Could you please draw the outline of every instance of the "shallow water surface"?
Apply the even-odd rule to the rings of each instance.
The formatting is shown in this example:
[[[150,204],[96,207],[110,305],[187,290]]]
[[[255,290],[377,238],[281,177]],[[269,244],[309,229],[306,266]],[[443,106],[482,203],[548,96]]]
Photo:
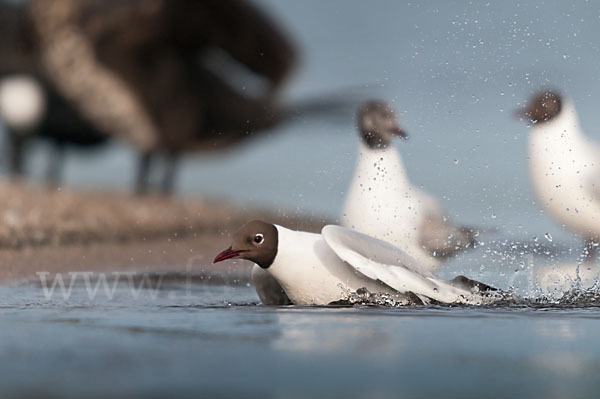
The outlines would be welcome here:
[[[242,283],[234,286],[195,284],[190,286],[180,281],[169,281],[156,291],[145,288],[135,294],[126,283],[119,284],[110,299],[101,289],[91,301],[85,284],[75,284],[68,300],[59,292],[47,298],[39,284],[0,288],[0,357],[0,394],[50,394],[75,397],[83,393],[154,393],[159,394],[192,393],[277,397],[290,397],[291,393],[308,394],[325,393],[343,396],[386,397],[401,395],[504,396],[514,393],[531,396],[556,397],[588,396],[600,389],[600,346],[597,338],[600,327],[600,313],[596,307],[570,309],[518,306],[495,308],[417,307],[400,309],[367,307],[343,308],[264,307],[260,305],[252,287]]]

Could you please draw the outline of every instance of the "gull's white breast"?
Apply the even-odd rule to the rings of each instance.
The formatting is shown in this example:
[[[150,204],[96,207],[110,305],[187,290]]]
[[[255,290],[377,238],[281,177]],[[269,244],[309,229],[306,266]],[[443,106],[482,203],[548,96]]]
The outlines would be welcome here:
[[[322,305],[345,298],[349,292],[365,287],[372,292],[384,292],[393,294],[397,292],[382,284],[365,277],[341,260],[331,249],[319,234],[294,231],[276,225],[278,232],[278,251],[272,265],[267,269],[280,284],[292,302],[297,305]]]
[[[439,261],[430,256],[422,247],[420,243],[419,229],[423,220],[426,206],[422,191],[411,185],[406,173],[401,157],[397,150],[392,147],[382,150],[373,150],[369,148],[361,141],[359,145],[358,163],[347,196],[341,219],[341,224],[347,227],[393,244],[404,251],[431,270],[439,265]]]

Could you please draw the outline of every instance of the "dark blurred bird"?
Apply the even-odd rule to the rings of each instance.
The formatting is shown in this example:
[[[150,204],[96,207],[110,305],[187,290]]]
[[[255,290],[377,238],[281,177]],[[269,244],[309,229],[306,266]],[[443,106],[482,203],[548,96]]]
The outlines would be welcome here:
[[[14,20],[14,40],[26,42],[16,66],[0,67],[2,75],[25,74],[38,83],[45,100],[45,113],[32,130],[38,135],[52,138],[59,148],[71,144],[99,144],[109,137],[122,139],[133,145],[141,153],[136,187],[139,192],[146,192],[151,164],[157,155],[165,156],[168,162],[161,188],[165,193],[172,189],[177,161],[182,153],[226,148],[288,120],[295,115],[324,115],[337,108],[333,101],[309,102],[292,108],[281,104],[280,91],[298,61],[297,51],[289,38],[270,18],[250,2],[238,0],[201,1],[189,0],[31,0],[25,7],[3,6],[12,10],[1,18]],[[0,56],[18,45],[3,43]],[[72,127],[66,135],[63,125]],[[19,145],[13,145],[13,151],[20,152]]]
[[[109,138],[107,134],[99,130],[82,116],[74,107],[51,86],[46,82],[31,75],[18,74],[5,77],[0,81],[0,117],[8,131],[7,142],[9,169],[12,175],[22,175],[24,171],[24,154],[28,142],[34,136],[51,141],[53,153],[47,171],[47,180],[51,183],[59,183],[66,146],[75,147],[79,149],[94,148],[107,142]]]
[[[45,76],[41,67],[38,47],[27,9],[21,4],[16,3],[0,2],[0,117],[7,131],[7,159],[11,175],[20,175],[24,173],[24,155],[27,143],[34,136],[50,140],[53,144],[54,155],[47,171],[48,180],[58,183],[66,145],[82,148],[95,147],[106,142],[109,135],[99,130],[78,111],[75,106],[66,99],[49,78]]]

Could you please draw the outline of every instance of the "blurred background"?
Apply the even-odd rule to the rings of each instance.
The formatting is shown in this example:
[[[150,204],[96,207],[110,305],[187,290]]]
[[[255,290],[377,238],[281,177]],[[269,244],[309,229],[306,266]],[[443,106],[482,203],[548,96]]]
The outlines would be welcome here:
[[[556,87],[574,100],[585,132],[592,137],[600,139],[597,93],[600,89],[600,48],[596,40],[600,30],[600,6],[592,2],[568,3],[520,2],[485,3],[457,1],[437,2],[363,2],[359,1],[303,2],[262,0],[258,3],[280,20],[297,40],[303,55],[302,67],[289,88],[289,96],[298,97],[323,90],[363,84],[365,97],[380,97],[391,102],[400,114],[400,122],[410,135],[409,141],[397,142],[412,180],[440,198],[452,216],[461,222],[502,228],[506,233],[520,237],[540,237],[547,232],[564,239],[571,237],[538,209],[529,186],[527,163],[527,125],[513,117],[513,111],[542,87]],[[280,135],[257,141],[228,155],[209,160],[189,160],[181,180],[181,192],[199,191],[255,203],[304,211],[317,210],[333,217],[339,216],[356,157],[356,130],[353,118],[340,125],[320,124],[290,126]]]
[[[533,93],[550,86],[573,99],[586,135],[600,141],[598,102],[600,86],[600,3],[592,1],[506,1],[214,0],[0,0],[0,116],[1,183],[0,236],[0,318],[0,354],[11,360],[0,365],[0,392],[33,396],[115,393],[218,393],[263,397],[289,397],[291,392],[351,392],[353,396],[389,397],[399,392],[463,397],[468,392],[527,393],[528,397],[590,396],[598,391],[598,293],[588,302],[577,292],[558,305],[537,300],[532,268],[578,258],[584,243],[543,213],[536,203],[528,180],[527,125],[512,115]],[[439,272],[441,279],[463,274],[505,290],[528,295],[532,302],[512,302],[500,308],[446,307],[393,309],[366,307],[341,308],[262,307],[249,280],[249,262],[211,268],[213,256],[231,243],[229,235],[259,207],[279,216],[278,223],[292,226],[291,219],[338,220],[357,157],[356,104],[374,97],[391,103],[410,139],[396,142],[412,181],[437,197],[455,222],[484,229],[477,248],[454,257]],[[35,272],[147,270],[167,282],[155,297],[149,288],[135,298],[123,282],[114,296],[90,299],[87,284],[77,283],[71,297],[45,297]],[[177,199],[210,198],[221,202],[190,201],[184,205],[165,196],[130,196],[133,191],[171,194]],[[23,93],[18,111],[12,112],[14,93]],[[194,273],[193,288],[178,272]],[[26,275],[38,282],[9,285]],[[21,146],[23,158],[13,159]]]
[[[600,89],[600,50],[597,40],[600,29],[600,6],[594,2],[476,3],[457,1],[438,2],[354,1],[316,1],[258,0],[253,3],[275,22],[298,54],[288,79],[279,88],[278,98],[287,103],[339,93],[350,88],[353,101],[379,97],[392,103],[411,139],[395,144],[401,151],[411,179],[441,199],[452,217],[462,223],[497,228],[512,239],[530,239],[548,234],[562,241],[576,243],[571,235],[544,215],[535,203],[529,186],[526,153],[527,125],[513,117],[513,110],[542,87],[554,87],[574,99],[585,133],[599,139],[596,92]],[[356,131],[352,107],[339,119],[301,117],[290,124],[276,125],[261,136],[221,151],[188,152],[181,162],[174,186],[176,195],[221,198],[246,206],[256,206],[298,213],[317,213],[334,219],[339,216],[356,157]],[[128,190],[136,178],[137,150],[118,139],[93,152],[66,151],[62,186]],[[34,140],[25,166],[33,180],[43,180],[49,155],[47,143]]]

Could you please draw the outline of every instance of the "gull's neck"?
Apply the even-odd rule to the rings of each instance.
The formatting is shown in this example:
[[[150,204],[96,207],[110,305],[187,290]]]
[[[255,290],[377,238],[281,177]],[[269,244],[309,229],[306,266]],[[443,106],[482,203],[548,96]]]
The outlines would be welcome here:
[[[557,188],[573,184],[577,187],[581,184],[579,180],[584,177],[584,171],[589,170],[589,166],[595,162],[595,146],[583,134],[579,128],[579,122],[573,103],[564,100],[560,115],[547,122],[537,124],[531,128],[529,135],[529,166],[533,184],[537,192],[545,195],[551,192],[556,193]]]
[[[360,140],[358,148],[357,178],[362,181],[367,182],[386,182],[393,183],[396,187],[400,184],[410,184],[406,174],[405,167],[399,152],[393,145],[389,145],[384,148],[370,148],[367,144]],[[376,185],[381,186],[381,184]]]
[[[273,263],[267,270],[279,283],[294,304],[325,304],[340,299],[343,291],[340,285],[345,285],[343,280],[335,275],[340,273],[345,266],[336,256],[319,234],[290,230],[276,225],[278,232],[278,251]]]
[[[278,234],[278,249],[277,254],[271,265],[268,269],[275,278],[279,280],[285,281],[291,278],[301,279],[306,278],[305,274],[310,268],[310,254],[305,254],[306,248],[313,248],[322,237],[318,234],[291,230],[275,224]],[[302,261],[302,259],[309,259],[308,261]]]

